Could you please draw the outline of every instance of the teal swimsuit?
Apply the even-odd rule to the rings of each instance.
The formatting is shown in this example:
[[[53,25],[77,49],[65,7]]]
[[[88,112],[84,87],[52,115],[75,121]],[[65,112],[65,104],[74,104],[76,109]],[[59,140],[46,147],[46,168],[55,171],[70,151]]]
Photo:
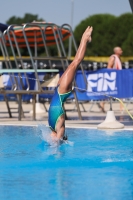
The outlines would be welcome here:
[[[72,91],[68,92],[69,93],[59,94],[58,89],[59,86],[58,86],[55,91],[55,93],[52,99],[50,104],[49,113],[48,120],[49,126],[51,129],[51,130],[56,132],[56,125],[58,120],[61,115],[65,114],[65,112],[63,108],[63,105],[66,100],[70,95]]]

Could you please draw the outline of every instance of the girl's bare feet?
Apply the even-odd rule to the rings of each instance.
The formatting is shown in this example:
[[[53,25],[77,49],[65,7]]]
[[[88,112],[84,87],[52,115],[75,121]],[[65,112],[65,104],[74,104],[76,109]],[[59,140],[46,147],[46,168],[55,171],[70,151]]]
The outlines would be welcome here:
[[[83,38],[87,40],[89,42],[91,42],[92,39],[91,36],[93,29],[93,27],[92,26],[88,26],[83,35]]]

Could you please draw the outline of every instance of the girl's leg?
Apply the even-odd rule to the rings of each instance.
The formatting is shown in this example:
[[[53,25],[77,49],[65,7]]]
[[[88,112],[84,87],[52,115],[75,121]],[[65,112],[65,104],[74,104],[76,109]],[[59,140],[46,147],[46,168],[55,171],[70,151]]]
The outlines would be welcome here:
[[[58,83],[60,85],[59,88],[59,92],[61,93],[65,93],[71,90],[72,88],[72,84],[76,71],[78,67],[78,66],[84,57],[86,49],[87,43],[91,41],[91,34],[93,29],[92,27],[88,27],[85,31],[83,35],[78,49],[74,59],[73,61],[68,67],[60,79]]]

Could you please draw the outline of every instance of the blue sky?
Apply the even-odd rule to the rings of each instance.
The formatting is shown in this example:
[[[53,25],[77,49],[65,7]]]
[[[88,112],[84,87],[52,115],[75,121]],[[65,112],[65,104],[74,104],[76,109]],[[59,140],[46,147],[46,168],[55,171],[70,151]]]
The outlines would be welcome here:
[[[58,25],[61,25],[65,23],[72,25],[73,29],[83,20],[89,16],[92,15],[102,13],[109,13],[118,16],[124,13],[130,12],[131,14],[131,10],[130,5],[128,0],[0,0],[1,10],[0,16],[1,20],[0,23],[5,23],[11,16],[23,17],[25,13],[38,14],[39,18],[43,18],[44,19],[48,22],[52,22]]]

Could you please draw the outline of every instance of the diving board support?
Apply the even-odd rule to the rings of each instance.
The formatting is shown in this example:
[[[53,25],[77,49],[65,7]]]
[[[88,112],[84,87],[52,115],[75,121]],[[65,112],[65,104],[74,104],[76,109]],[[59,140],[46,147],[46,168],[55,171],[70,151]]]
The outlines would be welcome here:
[[[36,99],[36,95],[34,93],[33,98],[33,119],[35,122],[36,118],[36,110],[35,105]]]
[[[12,118],[12,115],[10,109],[8,100],[6,94],[3,94],[5,102],[6,102],[7,109],[9,114],[9,117]]]
[[[19,94],[18,97],[18,113],[19,113],[18,118],[19,122],[21,119],[22,109],[21,104],[22,106],[21,94]]]
[[[34,107],[33,110],[29,111],[31,112],[29,113],[34,115],[34,111],[36,114],[41,114],[46,113],[46,111],[42,103],[36,102]],[[34,101],[35,101],[35,100],[34,99]],[[34,119],[35,121],[35,118]]]
[[[121,123],[116,120],[114,113],[114,111],[108,111],[105,119],[102,123],[97,126],[98,129],[123,129],[124,128],[124,124]]]
[[[73,91],[74,95],[75,101],[77,108],[79,119],[82,120],[82,117],[79,105],[78,101],[75,90]]]
[[[5,73],[31,73],[36,71],[33,69],[0,69],[0,74]],[[49,73],[52,72],[59,72],[59,70],[57,69],[37,69],[37,72],[46,72],[44,73],[49,72]]]

